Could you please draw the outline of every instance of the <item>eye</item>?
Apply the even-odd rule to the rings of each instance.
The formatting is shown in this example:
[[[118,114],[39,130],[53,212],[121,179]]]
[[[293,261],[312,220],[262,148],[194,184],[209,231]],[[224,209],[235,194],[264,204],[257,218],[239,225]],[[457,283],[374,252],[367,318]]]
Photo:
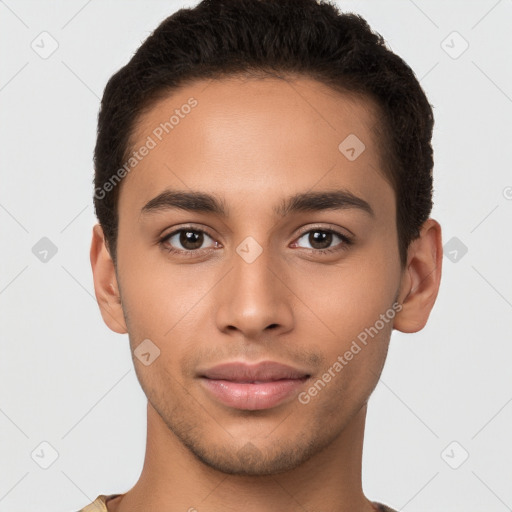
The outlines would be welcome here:
[[[327,253],[346,250],[350,244],[351,246],[352,240],[345,235],[333,230],[316,228],[317,229],[311,229],[300,236],[297,240],[298,241],[304,238],[311,247],[305,247],[314,252]],[[334,247],[330,247],[332,243],[336,241],[336,238],[340,240]],[[297,241],[292,245],[297,247]]]
[[[159,240],[159,245],[168,252],[186,256],[195,256],[204,249],[208,249],[222,247],[208,233],[203,230],[191,227],[183,227],[168,234]],[[292,245],[292,247],[302,247],[297,243],[303,238],[309,246],[304,248],[311,251],[316,254],[330,253],[345,250],[353,243],[351,239],[343,234],[331,229],[327,229],[315,228],[305,232]],[[203,247],[208,238],[211,242],[210,247]],[[338,239],[338,243],[332,248],[331,245]]]
[[[174,231],[161,239],[160,243],[163,248],[169,252],[174,253],[192,253],[204,249],[203,245],[205,241],[205,237],[213,241],[213,245],[209,247],[217,247],[218,243],[214,241],[205,231],[189,227],[185,227]]]

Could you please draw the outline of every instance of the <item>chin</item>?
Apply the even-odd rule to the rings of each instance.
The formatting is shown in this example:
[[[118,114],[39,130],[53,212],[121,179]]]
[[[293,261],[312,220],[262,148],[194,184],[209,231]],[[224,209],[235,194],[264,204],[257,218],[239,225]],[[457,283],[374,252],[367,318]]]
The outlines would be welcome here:
[[[311,446],[291,442],[285,443],[281,440],[277,440],[273,445],[265,447],[259,447],[249,441],[237,450],[233,443],[229,446],[206,446],[202,443],[195,443],[192,439],[181,440],[195,457],[208,467],[226,474],[245,476],[260,476],[280,474],[294,469],[302,464],[318,450]]]

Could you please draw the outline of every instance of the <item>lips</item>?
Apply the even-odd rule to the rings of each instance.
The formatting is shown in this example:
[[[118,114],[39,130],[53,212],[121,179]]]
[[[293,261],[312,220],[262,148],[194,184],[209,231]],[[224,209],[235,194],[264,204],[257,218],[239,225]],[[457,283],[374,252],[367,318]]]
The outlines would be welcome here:
[[[295,395],[310,376],[307,372],[284,364],[270,361],[266,361],[254,365],[238,362],[225,363],[199,372],[200,380],[204,388],[211,398],[223,404],[236,409],[257,410],[272,408]]]
[[[283,379],[300,379],[309,375],[305,372],[290,366],[270,361],[266,361],[253,365],[235,362],[222,364],[201,372],[201,376],[211,379],[221,380],[225,380],[233,382],[244,382],[248,383],[257,381],[262,382],[275,381]]]

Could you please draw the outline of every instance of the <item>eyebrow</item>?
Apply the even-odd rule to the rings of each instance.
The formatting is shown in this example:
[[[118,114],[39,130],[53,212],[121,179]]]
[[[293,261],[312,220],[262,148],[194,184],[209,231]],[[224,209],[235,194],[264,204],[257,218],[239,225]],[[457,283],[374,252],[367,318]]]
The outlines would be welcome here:
[[[369,203],[363,199],[346,190],[339,189],[334,191],[322,191],[298,193],[287,198],[273,208],[276,216],[283,217],[296,213],[330,210],[358,209],[375,218],[375,214]],[[209,193],[172,190],[165,190],[145,204],[140,211],[145,215],[175,209],[193,212],[213,214],[225,218],[229,217],[224,201],[220,198]]]

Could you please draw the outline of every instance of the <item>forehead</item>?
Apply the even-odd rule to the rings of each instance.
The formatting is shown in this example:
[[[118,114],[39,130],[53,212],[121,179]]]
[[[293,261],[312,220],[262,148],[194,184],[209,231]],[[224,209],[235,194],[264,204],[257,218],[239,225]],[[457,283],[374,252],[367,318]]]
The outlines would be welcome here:
[[[378,121],[378,110],[371,100],[338,92],[319,82],[306,78],[284,80],[275,78],[253,79],[231,77],[219,80],[198,81],[178,89],[156,102],[138,120],[130,141],[130,152],[151,146],[123,180],[119,203],[120,211],[125,204],[140,209],[148,200],[166,188],[199,190],[211,192],[221,197],[249,197],[257,190],[259,200],[277,198],[285,190],[290,193],[308,190],[342,187],[370,201],[394,203],[393,192],[383,174],[375,126]]]

